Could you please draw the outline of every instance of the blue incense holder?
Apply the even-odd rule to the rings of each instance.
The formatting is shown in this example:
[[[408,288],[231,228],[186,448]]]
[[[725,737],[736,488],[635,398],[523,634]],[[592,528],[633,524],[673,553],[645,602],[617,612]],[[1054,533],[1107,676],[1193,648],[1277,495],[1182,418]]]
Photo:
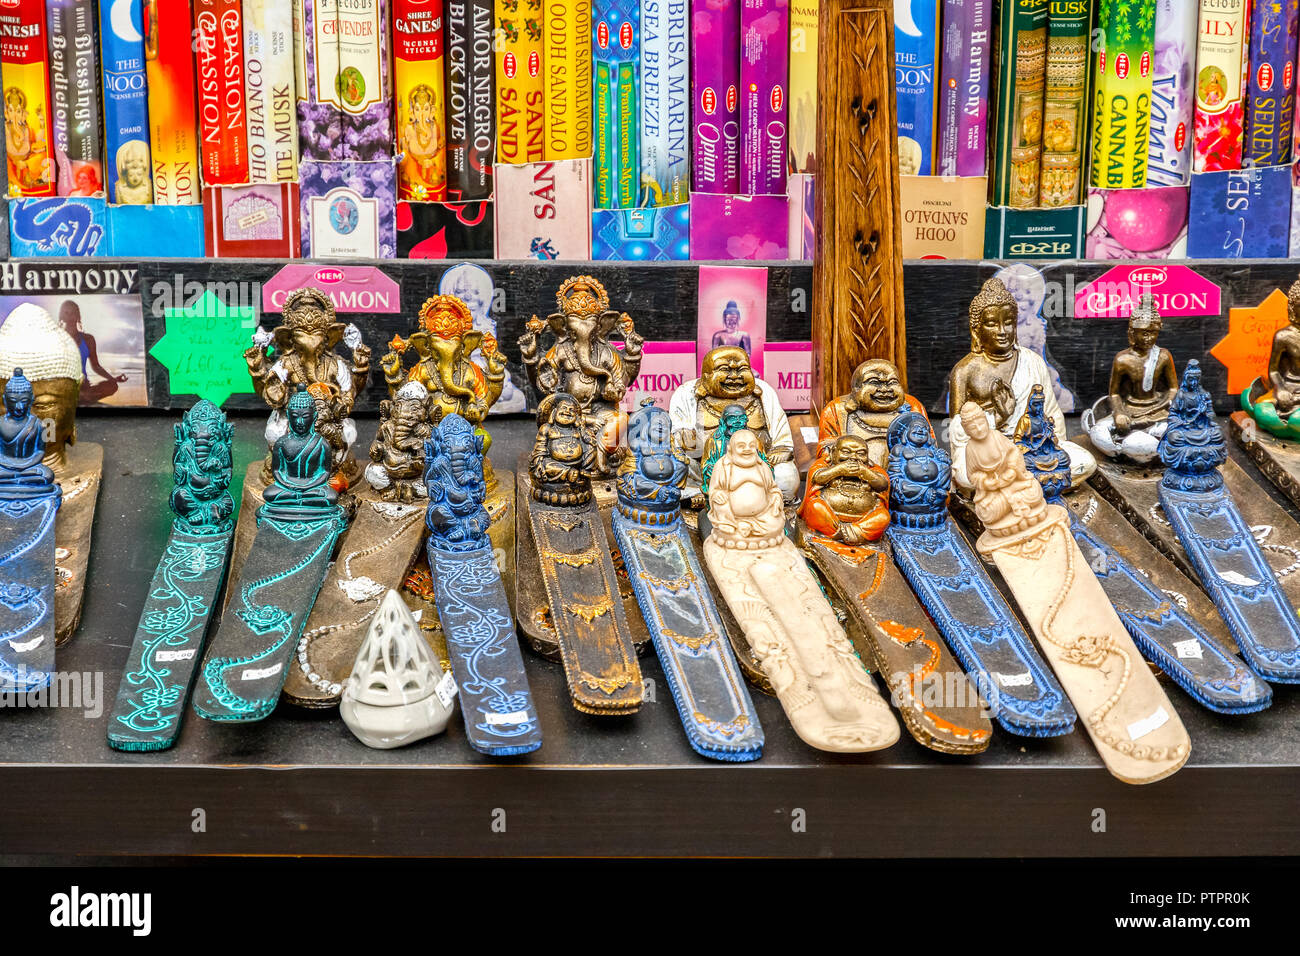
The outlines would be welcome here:
[[[185,707],[201,655],[211,613],[224,577],[234,530],[233,501],[228,490],[232,473],[231,443],[232,429],[222,412],[210,401],[201,400],[187,412],[175,430],[174,473],[170,505],[174,515],[171,533],[150,586],[108,726],[108,746],[125,751],[160,751],[173,745],[179,735]]]
[[[1226,442],[1213,413],[1211,396],[1201,387],[1199,362],[1189,361],[1180,388],[1170,407],[1169,426],[1159,446],[1159,455],[1166,468],[1158,492],[1162,508],[1198,576],[1224,618],[1247,663],[1268,681],[1300,684],[1300,620],[1282,590],[1224,484],[1219,468],[1227,458]]]
[[[706,758],[735,762],[756,760],[762,755],[763,731],[680,512],[680,498],[687,476],[687,460],[671,448],[672,420],[666,411],[646,404],[631,416],[628,425],[629,450],[617,474],[618,505],[612,516],[612,530],[639,605],[651,635],[691,747]]]
[[[62,492],[51,470],[42,461],[45,449],[42,423],[32,412],[34,389],[20,368],[15,368],[4,390],[5,415],[0,420],[0,692],[23,694],[48,688],[55,661],[55,518],[62,501]]]
[[[1172,597],[1153,585],[1146,576],[1076,517],[1074,510],[1066,508],[1073,537],[1141,654],[1155,664],[1202,706],[1219,713],[1251,713],[1270,706],[1272,691],[1253,671],[1182,611]],[[1049,502],[1059,504],[1070,486],[1069,459],[1058,447],[1052,426],[1043,413],[1043,400],[1038,387],[1031,393],[1017,443],[1022,449],[1028,471],[1038,479]]]
[[[484,506],[486,487],[483,471],[484,439],[465,418],[453,413],[444,417],[425,446],[424,480],[429,497],[427,553],[433,577],[438,615],[443,627],[452,670],[459,686],[465,728],[470,745],[478,752],[494,756],[518,755],[538,750],[542,743],[542,734],[493,547],[487,535],[490,519]]]
[[[346,523],[334,489],[329,484],[333,451],[327,441],[313,429],[316,413],[315,399],[301,385],[286,406],[289,431],[277,440],[272,452],[273,481],[263,492],[264,505],[258,510],[256,534],[223,618],[202,664],[202,681],[192,703],[199,716],[212,720],[240,722],[261,720],[274,710],[299,636],[324,579],[336,540]]]
[[[948,513],[947,506],[952,468],[948,454],[938,448],[926,417],[909,411],[895,419],[888,432],[891,524],[887,530],[895,562],[990,707],[995,718],[1004,729],[1020,736],[1045,737],[1071,733],[1077,716],[1069,700]]]

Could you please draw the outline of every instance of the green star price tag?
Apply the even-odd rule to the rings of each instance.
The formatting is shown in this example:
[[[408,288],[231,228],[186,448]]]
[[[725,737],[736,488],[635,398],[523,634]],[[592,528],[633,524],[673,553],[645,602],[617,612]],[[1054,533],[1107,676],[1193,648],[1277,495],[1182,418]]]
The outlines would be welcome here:
[[[254,392],[243,353],[250,346],[256,320],[255,310],[250,306],[227,306],[209,289],[192,305],[184,309],[170,308],[164,310],[166,326],[163,336],[148,352],[167,368],[170,376],[170,390],[173,395],[196,395],[220,406],[234,393]]]

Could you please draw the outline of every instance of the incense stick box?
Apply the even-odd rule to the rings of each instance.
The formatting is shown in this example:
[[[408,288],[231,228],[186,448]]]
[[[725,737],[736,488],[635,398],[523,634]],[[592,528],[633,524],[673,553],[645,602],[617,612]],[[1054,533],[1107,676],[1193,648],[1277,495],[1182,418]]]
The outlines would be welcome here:
[[[273,183],[294,182],[297,178],[298,148],[294,63],[293,21],[291,8],[278,0],[243,0],[245,75],[245,96],[248,119],[249,180],[255,183]]]
[[[790,8],[789,155],[789,172],[794,173],[813,173],[816,169],[816,136],[819,2],[815,0],[792,0]]]
[[[639,205],[653,206],[681,204],[689,197],[690,126],[689,13],[687,0],[641,0],[640,113],[640,159],[643,196]]]
[[[1201,4],[1198,21],[1197,66],[1195,118],[1194,172],[1238,170],[1242,164],[1247,69],[1247,34],[1251,0],[1212,0]]]
[[[1188,242],[1187,253],[1189,258],[1283,258],[1289,253],[1291,174],[1289,165],[1192,174],[1190,186]]]
[[[1094,75],[1093,137],[1090,178],[1090,186],[1113,189],[1146,186],[1153,82],[1155,0],[1100,0]]]
[[[301,243],[303,258],[394,258],[396,250],[396,182],[393,159],[374,162],[326,162],[304,161],[300,164],[301,222]]]
[[[500,259],[587,260],[591,258],[592,203],[590,159],[498,166],[497,170],[495,244],[495,257]]]
[[[492,174],[494,150],[493,39],[493,0],[465,0],[447,4],[445,62],[447,101],[447,198],[452,201],[483,199],[492,196]]]
[[[52,147],[50,82],[46,14],[44,0],[0,6],[0,65],[3,75],[9,190],[11,196],[35,197],[56,195],[56,170]]]
[[[1088,192],[1088,228],[1086,254],[1089,259],[1178,259],[1186,257],[1188,227],[1189,191],[1187,186],[1149,186],[1142,188],[1109,190],[1090,188]]]
[[[692,43],[691,60],[693,105],[692,112],[693,134],[693,189],[708,193],[732,194],[740,192],[739,72],[740,68],[740,0],[716,0],[709,3],[697,3],[692,10]]]
[[[935,81],[940,55],[940,10],[943,0],[895,0],[895,67],[900,168],[902,175],[930,175],[937,144],[937,126],[935,121],[936,91]]]
[[[166,3],[146,4],[145,37],[145,56],[153,179],[153,203],[160,205],[201,205],[196,103],[196,81],[193,24],[190,0],[170,0]]]
[[[107,207],[109,224],[109,239],[108,256],[143,259],[160,258],[202,258],[204,254],[204,208],[201,203],[166,205],[111,205]]]
[[[449,204],[401,201],[397,205],[397,254],[399,258],[422,259],[489,259],[493,257],[494,231],[494,203],[490,201],[475,201]]]
[[[204,193],[205,253],[208,257],[234,258],[296,258],[301,255],[300,206],[299,189],[297,183],[281,183],[207,188]]]
[[[1022,0],[1001,4],[996,45],[994,112],[995,122],[991,185],[991,201],[995,207],[1033,208],[1038,202],[1042,140],[1043,99],[1045,82],[1048,0]]]
[[[10,229],[5,233],[9,241],[11,255],[16,258],[106,256],[111,254],[110,229],[108,207],[104,199],[99,197],[19,197],[0,204],[8,207]]]
[[[544,52],[546,123],[546,140],[545,159],[552,160],[584,158],[592,155],[592,8],[589,0],[577,0],[577,2],[549,2],[545,3]]]
[[[496,24],[496,93],[497,161],[502,164],[541,161],[545,154],[545,103],[543,62],[544,52],[544,16],[541,0],[495,0]]]
[[[1266,166],[1289,163],[1291,159],[1293,126],[1296,102],[1295,93],[1298,27],[1300,20],[1300,0],[1254,0],[1250,18],[1249,59],[1249,84],[1246,103],[1244,157],[1253,165]]]
[[[1081,202],[1084,156],[1091,115],[1087,100],[1091,22],[1091,4],[1086,0],[1051,0],[1049,7],[1048,45],[1044,101],[1043,149],[1040,182],[1040,205],[1047,207],[1073,205]]]
[[[235,185],[249,181],[248,141],[244,67],[242,6],[240,0],[195,0],[194,30],[200,128],[200,152],[202,175],[204,185]]]
[[[689,233],[689,203],[676,206],[610,210],[596,209],[592,215],[592,259],[607,261],[684,261],[690,258]]]
[[[782,260],[789,258],[788,205],[787,196],[767,195],[750,196],[697,193],[690,195],[690,245],[692,257],[697,260],[728,259]]]
[[[939,132],[937,171],[940,175],[970,177],[984,176],[987,172],[987,136],[989,105],[989,76],[991,52],[993,0],[944,0],[942,26],[942,53],[937,124]]]
[[[446,196],[447,166],[446,162],[447,122],[444,70],[444,0],[393,0],[393,49],[398,165],[397,170],[398,198],[422,201],[442,201]]]
[[[98,20],[94,0],[47,0],[53,127],[58,194],[68,196],[101,196],[104,192],[102,106],[99,79],[100,70]]]
[[[1190,176],[1193,144],[1193,120],[1197,10],[1182,0],[1156,0],[1155,52],[1148,159],[1148,186],[1173,186],[1186,184]]]
[[[741,139],[741,191],[748,195],[784,195],[786,190],[786,161],[788,118],[788,0],[742,0],[741,11],[740,119]]]
[[[108,201],[119,204],[152,202],[152,172],[141,0],[125,0],[114,7],[101,4],[102,72],[105,120],[105,169]]]
[[[641,176],[640,109],[640,0],[595,0],[593,7],[593,164],[594,206],[599,209],[631,207],[637,205]]]

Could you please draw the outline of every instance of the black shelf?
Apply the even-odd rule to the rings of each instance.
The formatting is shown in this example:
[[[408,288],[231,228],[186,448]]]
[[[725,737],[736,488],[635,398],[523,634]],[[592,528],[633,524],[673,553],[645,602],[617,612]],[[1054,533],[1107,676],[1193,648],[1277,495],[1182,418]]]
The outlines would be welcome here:
[[[161,413],[87,413],[78,425],[82,440],[103,442],[106,456],[82,627],[58,658],[58,669],[103,679],[98,717],[72,707],[0,710],[1,854],[69,856],[219,854],[475,856],[1109,856],[1268,855],[1300,853],[1300,693],[1278,685],[1272,709],[1246,718],[1210,715],[1165,681],[1194,744],[1189,764],[1171,779],[1143,788],[1120,784],[1106,773],[1082,730],[1054,741],[1023,740],[998,731],[988,752],[975,758],[947,757],[924,750],[906,737],[884,753],[844,757],[814,751],[795,738],[775,699],[753,692],[766,735],[765,757],[751,765],[720,765],[696,756],[688,747],[657,660],[641,660],[657,699],[629,718],[586,717],[569,707],[560,667],[524,651],[546,739],[539,753],[495,762],[469,750],[457,715],[443,735],[397,751],[372,751],[355,740],[334,712],[311,713],[284,704],[266,722],[238,727],[187,717],[178,746],[160,754],[118,754],[104,743],[108,715],[153,570],[167,534],[172,415]],[[493,456],[498,463],[517,461],[535,427],[528,418],[495,422]],[[237,415],[236,475],[262,453],[262,415]],[[193,831],[197,808],[204,810],[206,832]],[[1105,812],[1105,832],[1094,832],[1097,809]],[[366,441],[375,423],[360,422]]]

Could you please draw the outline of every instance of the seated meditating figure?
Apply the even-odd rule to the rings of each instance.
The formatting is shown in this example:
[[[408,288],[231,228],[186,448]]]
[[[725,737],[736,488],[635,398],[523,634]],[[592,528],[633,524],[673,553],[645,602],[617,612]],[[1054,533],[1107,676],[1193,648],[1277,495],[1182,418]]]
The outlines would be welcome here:
[[[1022,454],[1012,442],[999,432],[991,428],[982,409],[973,402],[968,402],[961,408],[961,420],[971,438],[964,449],[967,473],[973,484],[975,513],[987,531],[995,537],[1002,537],[1031,528],[1046,518],[1046,506],[1042,489],[1037,480],[1028,473]]]
[[[1017,425],[1013,438],[1021,450],[1027,471],[1036,476],[1048,496],[1055,497],[1063,494],[1070,489],[1069,456],[1058,447],[1054,430],[1044,411],[1045,397],[1041,386],[1035,386],[1030,396],[1025,414]]]
[[[532,496],[543,503],[555,505],[576,505],[585,503],[591,499],[590,476],[596,468],[595,445],[584,430],[583,411],[577,399],[568,393],[556,392],[544,398],[538,408],[538,432],[529,460],[529,468],[532,485]]]
[[[379,490],[381,499],[408,503],[427,493],[422,479],[425,467],[425,443],[433,434],[428,390],[417,380],[401,385],[392,399],[380,401],[381,423],[369,450],[370,463],[363,473],[373,489]]]
[[[923,413],[923,407],[917,399],[905,392],[898,370],[892,362],[884,359],[870,359],[859,365],[852,374],[850,393],[828,402],[819,419],[819,449],[824,449],[842,434],[853,435],[868,441],[872,465],[885,466],[889,453],[887,435],[894,421],[902,414],[909,411]]]
[[[1289,324],[1274,333],[1268,367],[1267,379],[1258,378],[1241,394],[1242,408],[1254,418],[1259,425],[1271,433],[1282,437],[1300,439],[1300,415],[1295,414],[1300,408],[1300,279],[1290,286],[1287,296]]]
[[[642,402],[645,411],[630,418],[628,440],[629,454],[624,456],[617,475],[617,491],[619,512],[626,518],[646,524],[670,524],[679,514],[681,491],[687,477],[687,465],[684,455],[672,446],[672,421],[666,410],[653,407],[653,400],[648,399]]]
[[[892,520],[905,527],[928,527],[942,523],[946,518],[946,508],[951,480],[951,462],[948,454],[938,447],[929,422],[922,413],[904,412],[891,425],[888,436],[890,450],[888,464],[889,493]]]
[[[753,432],[743,429],[732,436],[726,453],[717,463],[713,473],[709,498],[709,514],[712,525],[710,539],[723,548],[752,549],[771,547],[785,540],[783,498],[772,469],[762,458],[760,439]]]
[[[42,423],[31,411],[34,394],[33,386],[24,375],[21,368],[16,367],[4,390],[5,415],[0,420],[0,501],[11,501],[36,498],[53,494],[61,496],[61,489],[55,484],[53,471],[41,462],[45,452]]]
[[[333,451],[328,441],[313,429],[317,409],[316,401],[301,384],[288,402],[286,409],[288,431],[276,440],[271,453],[273,481],[263,492],[264,505],[259,511],[259,518],[293,521],[307,520],[324,517],[334,512],[337,507],[338,493],[330,484]]]
[[[1043,358],[1017,342],[1017,307],[1015,299],[1000,280],[990,278],[972,301],[968,311],[972,351],[954,366],[950,378],[950,410],[962,410],[967,403],[973,403],[984,412],[987,424],[1009,437],[1025,412],[1033,385],[1043,385],[1045,396],[1044,411],[1056,434],[1059,446],[1070,458],[1072,483],[1079,484],[1095,471],[1096,462],[1091,453],[1066,439],[1065,420],[1052,388],[1051,374]],[[950,434],[954,479],[960,487],[969,488],[973,484],[966,474],[964,449],[969,438],[963,414],[952,419]]]
[[[1227,460],[1227,449],[1221,428],[1215,418],[1211,396],[1201,385],[1201,372],[1198,361],[1190,360],[1186,367],[1182,384],[1170,407],[1169,426],[1159,448],[1159,458],[1167,468],[1161,482],[1184,491],[1211,491],[1221,487],[1223,480],[1218,468]]]
[[[852,435],[841,435],[825,449],[810,471],[800,515],[812,531],[851,545],[878,540],[888,527],[890,519],[887,503],[889,483],[884,468],[872,464],[870,446],[866,440]]]
[[[1166,429],[1169,405],[1178,387],[1177,375],[1171,353],[1156,345],[1162,322],[1151,295],[1147,292],[1131,316],[1128,327],[1129,347],[1118,353],[1113,360],[1108,393],[1083,414],[1082,423],[1095,447],[1105,455],[1145,463],[1156,458],[1158,444]]]

